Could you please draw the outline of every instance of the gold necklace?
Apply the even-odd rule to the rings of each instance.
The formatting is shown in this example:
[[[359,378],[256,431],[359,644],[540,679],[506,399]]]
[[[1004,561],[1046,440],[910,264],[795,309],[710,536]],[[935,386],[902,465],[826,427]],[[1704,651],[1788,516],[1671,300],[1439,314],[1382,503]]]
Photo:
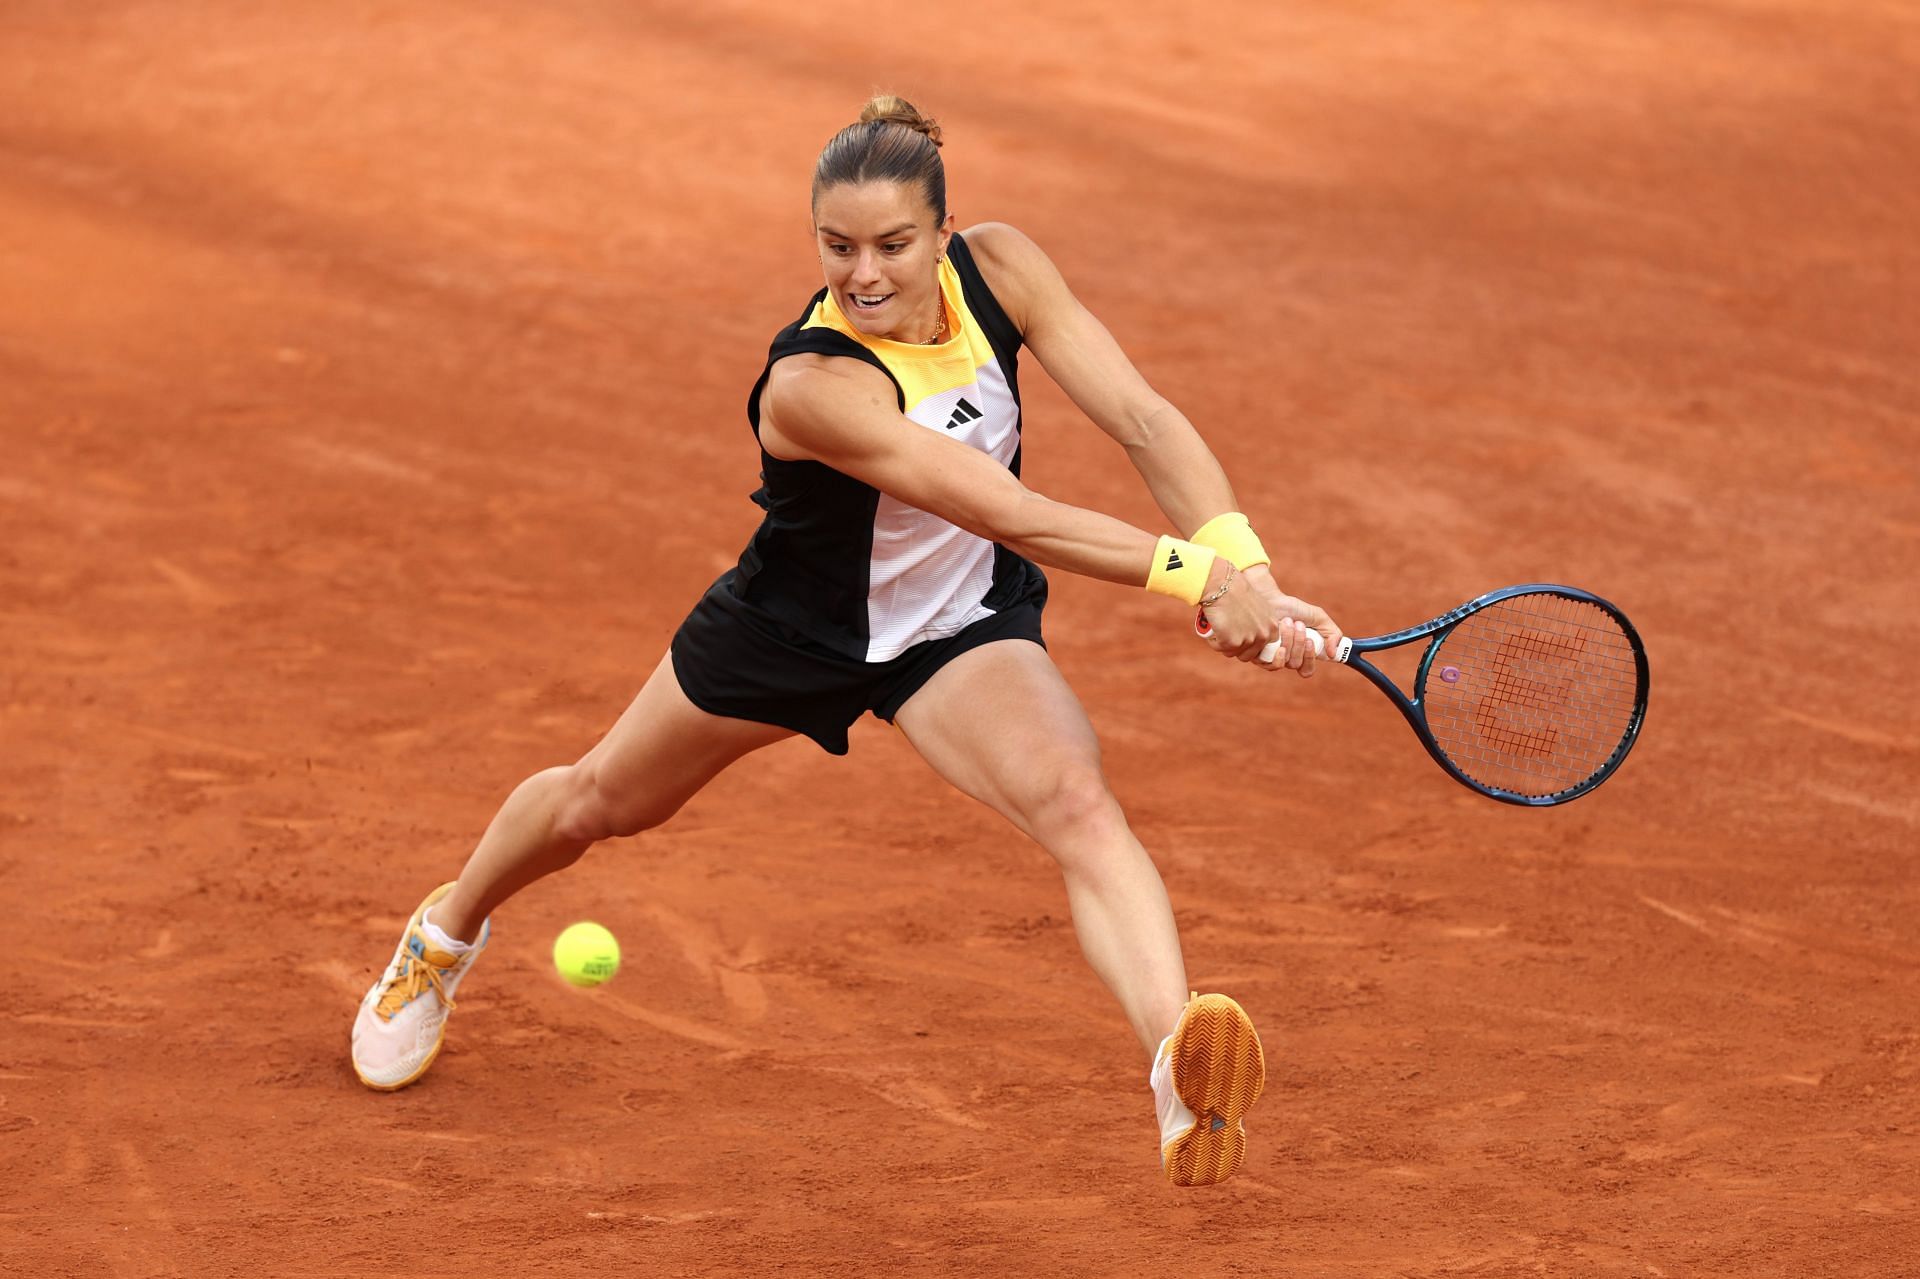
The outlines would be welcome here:
[[[939,344],[946,331],[946,321],[944,301],[940,300],[935,330],[933,336],[923,344],[929,345]]]

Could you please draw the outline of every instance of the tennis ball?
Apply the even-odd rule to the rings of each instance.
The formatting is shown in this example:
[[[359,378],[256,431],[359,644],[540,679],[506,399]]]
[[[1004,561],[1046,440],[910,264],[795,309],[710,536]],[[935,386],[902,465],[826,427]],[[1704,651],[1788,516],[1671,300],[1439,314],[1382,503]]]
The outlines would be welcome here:
[[[616,940],[609,930],[597,923],[583,921],[571,925],[561,932],[554,943],[553,956],[555,966],[566,981],[576,986],[589,987],[604,983],[615,975],[620,965],[620,950]]]

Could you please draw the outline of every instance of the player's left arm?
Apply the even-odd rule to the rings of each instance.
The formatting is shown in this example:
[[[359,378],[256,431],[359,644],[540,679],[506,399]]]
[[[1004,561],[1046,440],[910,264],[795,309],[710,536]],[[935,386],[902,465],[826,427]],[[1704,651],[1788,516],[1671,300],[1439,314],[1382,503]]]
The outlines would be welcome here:
[[[1089,418],[1125,449],[1160,509],[1184,536],[1220,513],[1240,509],[1223,468],[1186,416],[1151,387],[1100,320],[1077,299],[1044,251],[1020,231],[1004,224],[986,224],[969,230],[965,236],[1000,300],[1040,364]]]
[[[1242,510],[1222,466],[1187,417],[1151,387],[1104,325],[1075,297],[1051,259],[1029,238],[1010,225],[991,223],[969,229],[965,238],[999,300],[1039,362],[1081,410],[1124,449],[1162,511],[1183,535],[1189,535],[1221,513]],[[1248,569],[1249,582],[1271,601],[1277,615],[1294,618],[1315,629],[1331,644],[1341,633],[1324,611],[1282,592],[1266,566]],[[1285,529],[1269,529],[1267,535],[1286,544]]]

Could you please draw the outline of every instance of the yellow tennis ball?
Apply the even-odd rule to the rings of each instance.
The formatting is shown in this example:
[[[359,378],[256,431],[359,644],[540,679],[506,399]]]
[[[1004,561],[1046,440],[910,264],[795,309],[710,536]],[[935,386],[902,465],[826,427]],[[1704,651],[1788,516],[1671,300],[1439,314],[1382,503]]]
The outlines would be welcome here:
[[[620,963],[620,951],[617,941],[608,929],[595,922],[578,922],[563,930],[556,939],[553,949],[554,963],[563,978],[571,984],[584,987],[596,986],[609,980],[617,973]]]

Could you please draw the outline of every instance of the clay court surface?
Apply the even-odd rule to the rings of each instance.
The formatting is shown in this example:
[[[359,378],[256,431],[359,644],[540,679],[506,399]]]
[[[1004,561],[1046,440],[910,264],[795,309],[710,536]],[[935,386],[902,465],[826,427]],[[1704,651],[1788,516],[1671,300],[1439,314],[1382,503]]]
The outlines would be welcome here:
[[[1626,4],[977,5],[830,11],[746,3],[13,3],[0,25],[0,1273],[24,1276],[812,1275],[1897,1276],[1920,1271],[1920,739],[1911,680],[1920,545],[1920,16],[1910,4],[1751,0]],[[1195,987],[1230,991],[1254,1012],[1274,1067],[1245,1174],[1219,1190],[1175,1193],[1158,1180],[1145,1060],[1077,951],[1052,863],[868,719],[844,761],[795,740],[750,759],[656,834],[607,846],[507,906],[428,1079],[391,1097],[362,1089],[345,1054],[351,1013],[420,895],[454,873],[499,801],[528,772],[577,757],[612,721],[759,516],[743,402],[770,338],[816,288],[805,193],[815,151],[875,87],[896,87],[943,120],[956,211],[1026,229],[1220,453],[1290,585],[1361,635],[1399,628],[1507,582],[1569,581],[1619,602],[1646,635],[1655,674],[1646,736],[1613,782],[1565,810],[1526,813],[1471,796],[1433,768],[1387,703],[1350,672],[1271,678],[1210,655],[1173,601],[1055,574],[1048,638],[1104,740],[1111,777],[1174,895]],[[1042,492],[1162,527],[1126,459],[1027,363],[1026,477]],[[555,932],[587,917],[622,937],[626,971],[597,993],[565,989],[546,959]]]

